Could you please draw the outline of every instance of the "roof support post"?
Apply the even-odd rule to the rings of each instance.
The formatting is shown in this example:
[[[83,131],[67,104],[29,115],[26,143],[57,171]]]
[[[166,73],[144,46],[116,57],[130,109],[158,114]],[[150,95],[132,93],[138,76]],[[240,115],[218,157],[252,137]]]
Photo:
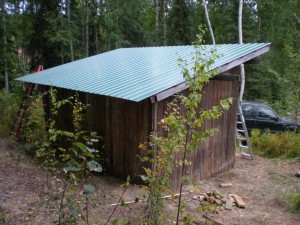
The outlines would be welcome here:
[[[158,118],[158,103],[156,100],[153,104],[152,102],[152,128],[153,132],[156,132],[157,134],[158,128],[157,130]],[[153,159],[155,159],[153,164],[152,165],[152,170],[155,171],[156,169],[157,161],[156,163],[157,153],[157,146],[158,145],[154,144],[153,149],[153,156],[152,154]]]

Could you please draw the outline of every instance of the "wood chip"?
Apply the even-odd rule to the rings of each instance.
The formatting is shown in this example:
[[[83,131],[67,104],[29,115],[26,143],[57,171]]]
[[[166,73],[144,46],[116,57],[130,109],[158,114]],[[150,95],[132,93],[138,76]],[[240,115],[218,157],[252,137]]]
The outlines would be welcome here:
[[[234,185],[231,183],[221,183],[220,186],[223,187],[228,187]]]
[[[193,196],[192,199],[194,200],[198,200],[198,196]]]
[[[239,196],[235,194],[233,196],[238,207],[242,208],[246,208],[244,207],[246,206],[242,198]]]
[[[205,196],[201,195],[199,197],[199,201],[201,202],[205,200]]]
[[[220,206],[223,205],[221,200],[217,199],[215,199],[214,203]]]
[[[207,201],[209,201],[210,198],[209,197],[205,192],[204,195],[204,199]]]
[[[225,209],[228,210],[232,210],[233,203],[231,199],[227,199],[225,205]]]

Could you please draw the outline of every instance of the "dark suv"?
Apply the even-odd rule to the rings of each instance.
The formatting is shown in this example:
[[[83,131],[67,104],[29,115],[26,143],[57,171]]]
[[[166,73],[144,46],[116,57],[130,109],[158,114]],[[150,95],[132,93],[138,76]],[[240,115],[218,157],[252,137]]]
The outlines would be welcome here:
[[[242,109],[249,135],[252,129],[268,130],[274,133],[282,131],[294,131],[294,127],[297,126],[297,132],[300,132],[300,122],[295,123],[291,120],[281,117],[270,107],[265,104],[257,102],[251,102],[245,101],[241,103]]]

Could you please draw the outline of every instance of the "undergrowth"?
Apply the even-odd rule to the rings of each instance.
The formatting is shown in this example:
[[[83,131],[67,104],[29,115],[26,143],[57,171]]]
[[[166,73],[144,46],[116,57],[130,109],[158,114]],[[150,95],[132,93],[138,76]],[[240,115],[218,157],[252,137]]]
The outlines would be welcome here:
[[[267,132],[265,133],[261,132],[258,130],[253,130],[251,133],[251,144],[254,152],[257,155],[270,158],[284,158],[295,159],[300,160],[300,133],[286,132],[276,134]]]
[[[46,137],[46,124],[43,105],[43,96],[39,94],[36,98],[32,99],[31,103],[27,111],[24,127],[24,132],[21,133],[24,137],[25,142],[24,147],[25,151],[29,154],[31,155],[35,155],[36,150],[40,148]]]
[[[300,190],[299,192],[291,194],[288,196],[288,200],[290,208],[291,211],[295,213],[300,214]]]
[[[14,122],[14,118],[16,117],[16,113],[18,110],[19,105],[20,101],[20,95],[16,93],[10,93],[3,90],[4,91],[0,91],[0,125],[1,123],[0,130],[0,136],[8,136],[13,126]]]

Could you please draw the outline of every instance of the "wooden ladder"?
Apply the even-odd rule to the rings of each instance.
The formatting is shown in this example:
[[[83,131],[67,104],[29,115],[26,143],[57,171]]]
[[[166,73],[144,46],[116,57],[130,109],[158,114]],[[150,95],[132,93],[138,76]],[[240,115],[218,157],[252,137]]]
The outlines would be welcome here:
[[[242,108],[240,102],[238,102],[237,124],[236,135],[236,137],[242,157],[253,159],[254,159],[254,157],[250,142],[250,140],[246,125],[242,110]]]
[[[33,91],[35,87],[35,85],[34,83],[31,83],[27,84],[25,89],[23,98],[16,116],[13,129],[12,128],[11,134],[15,136],[17,138],[19,137],[23,122],[27,110],[29,105],[29,98],[32,94]],[[33,73],[39,72],[43,70],[43,66],[39,65],[34,69]]]

